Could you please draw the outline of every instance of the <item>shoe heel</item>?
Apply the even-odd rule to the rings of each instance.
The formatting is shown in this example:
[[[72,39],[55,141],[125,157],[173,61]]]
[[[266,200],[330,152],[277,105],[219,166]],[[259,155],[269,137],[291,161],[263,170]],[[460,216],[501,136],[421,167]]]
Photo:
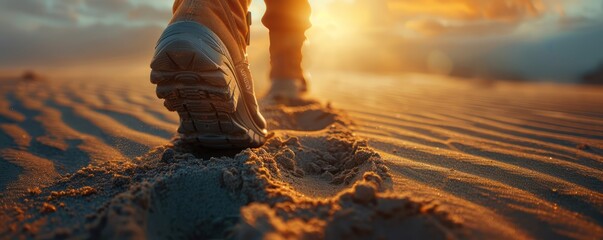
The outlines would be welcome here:
[[[213,41],[204,41],[184,33],[168,28],[162,37],[151,65],[152,70],[150,76],[151,83],[155,84],[157,97],[165,100],[164,105],[168,110],[177,112],[182,120],[178,130],[183,141],[213,148],[240,148],[260,146],[266,140],[254,131],[238,123],[236,119],[237,104],[240,96],[231,62],[220,50]],[[172,34],[172,32],[180,33],[185,35]]]

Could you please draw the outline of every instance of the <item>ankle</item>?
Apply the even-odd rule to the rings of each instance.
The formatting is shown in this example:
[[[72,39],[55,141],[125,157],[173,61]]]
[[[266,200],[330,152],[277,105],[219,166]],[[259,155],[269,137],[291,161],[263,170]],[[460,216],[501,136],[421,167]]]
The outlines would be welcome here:
[[[193,21],[205,26],[214,32],[226,46],[234,62],[237,63],[244,60],[246,51],[248,30],[247,21],[247,6],[232,6],[221,1],[199,0],[177,0],[174,6],[174,14],[169,24],[182,21]]]

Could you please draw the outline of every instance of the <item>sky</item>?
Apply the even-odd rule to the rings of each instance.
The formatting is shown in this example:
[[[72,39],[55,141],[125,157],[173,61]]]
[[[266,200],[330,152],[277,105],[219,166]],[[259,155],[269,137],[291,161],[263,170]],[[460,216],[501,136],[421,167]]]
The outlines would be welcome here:
[[[603,64],[603,1],[599,0],[310,0],[313,10],[311,19],[313,26],[307,33],[308,41],[304,50],[305,55],[304,66],[309,71],[357,71],[381,74],[413,72],[449,75],[467,78],[478,78],[564,82],[577,82],[581,76]],[[134,76],[148,74],[148,66],[155,42],[170,18],[172,1],[155,0],[0,0],[0,73],[33,69],[49,74],[78,76],[85,74],[111,75],[116,73]],[[249,9],[254,13],[253,40],[248,52],[255,76],[265,77],[268,69],[267,31],[258,21],[265,8],[263,1],[254,1]]]

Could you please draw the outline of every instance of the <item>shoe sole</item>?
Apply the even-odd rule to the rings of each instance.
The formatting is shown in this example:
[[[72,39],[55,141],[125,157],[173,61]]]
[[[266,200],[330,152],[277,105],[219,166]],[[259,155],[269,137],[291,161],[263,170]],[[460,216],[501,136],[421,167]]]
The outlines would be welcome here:
[[[192,44],[189,40],[180,40],[176,39],[169,42],[156,54],[151,65],[151,82],[157,86],[156,91],[157,97],[164,100],[164,105],[168,110],[178,112],[180,119],[180,126],[178,130],[182,141],[189,144],[197,144],[203,147],[222,149],[257,147],[261,146],[265,141],[265,135],[241,123],[240,110],[236,104],[244,104],[242,99],[232,63],[228,56],[222,55],[220,60],[210,58],[206,53],[209,49],[199,49],[199,45]]]

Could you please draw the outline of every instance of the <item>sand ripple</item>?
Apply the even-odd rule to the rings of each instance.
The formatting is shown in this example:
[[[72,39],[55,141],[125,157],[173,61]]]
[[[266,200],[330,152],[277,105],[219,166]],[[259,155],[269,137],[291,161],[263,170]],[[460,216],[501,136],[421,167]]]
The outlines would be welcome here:
[[[292,107],[266,106],[264,111],[275,134],[263,148],[240,152],[208,152],[171,142],[178,123],[177,116],[163,110],[151,87],[144,83],[124,82],[105,84],[101,82],[63,81],[21,83],[6,81],[0,83],[0,200],[3,204],[0,221],[10,223],[0,229],[0,236],[59,237],[158,237],[207,238],[211,237],[252,238],[326,238],[330,239],[379,237],[390,238],[569,238],[584,239],[603,238],[603,107],[603,89],[549,85],[506,83],[477,85],[454,80],[412,75],[393,78],[355,75],[346,76],[339,74],[314,76],[329,81],[315,82],[315,93],[348,113],[315,104]]]

